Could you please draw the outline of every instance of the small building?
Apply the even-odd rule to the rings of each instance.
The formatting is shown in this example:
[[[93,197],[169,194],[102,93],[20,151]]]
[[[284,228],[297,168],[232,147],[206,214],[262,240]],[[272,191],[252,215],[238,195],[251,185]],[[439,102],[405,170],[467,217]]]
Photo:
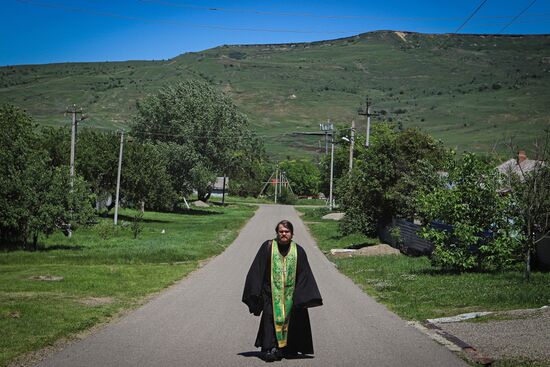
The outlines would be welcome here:
[[[224,188],[224,177],[217,177],[215,182],[214,183],[213,188],[211,194],[212,197],[222,197]],[[225,193],[226,197],[228,195],[229,181],[229,177],[225,177]]]
[[[544,163],[541,161],[528,159],[526,155],[525,151],[521,150],[518,153],[518,157],[510,159],[496,167],[500,173],[506,175],[515,174],[523,180],[523,176],[528,173],[541,166]]]

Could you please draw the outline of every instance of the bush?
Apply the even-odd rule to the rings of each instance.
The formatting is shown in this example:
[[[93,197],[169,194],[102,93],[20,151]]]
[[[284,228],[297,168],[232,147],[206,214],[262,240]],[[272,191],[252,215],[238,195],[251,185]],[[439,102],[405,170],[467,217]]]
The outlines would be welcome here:
[[[433,265],[444,269],[456,271],[475,270],[485,271],[505,268],[517,262],[520,254],[520,238],[512,235],[518,232],[511,213],[512,207],[511,198],[497,193],[500,183],[496,169],[475,154],[467,154],[459,161],[450,163],[448,176],[442,180],[441,185],[432,191],[418,195],[419,213],[425,224],[437,220],[452,226],[453,230],[444,230],[430,226],[424,226],[421,235],[434,244],[434,251],[431,258]]]
[[[96,224],[94,228],[95,231],[102,240],[108,240],[112,238],[117,236],[121,230],[121,226],[115,226],[113,222],[109,219],[110,220],[103,220]]]
[[[292,205],[296,202],[297,198],[295,194],[293,194],[290,190],[285,187],[282,187],[282,189],[278,197],[278,202],[282,204],[285,204]]]
[[[138,210],[136,214],[133,217],[133,219],[131,225],[131,231],[133,235],[133,238],[136,239],[143,230],[143,218],[144,214],[143,212]]]

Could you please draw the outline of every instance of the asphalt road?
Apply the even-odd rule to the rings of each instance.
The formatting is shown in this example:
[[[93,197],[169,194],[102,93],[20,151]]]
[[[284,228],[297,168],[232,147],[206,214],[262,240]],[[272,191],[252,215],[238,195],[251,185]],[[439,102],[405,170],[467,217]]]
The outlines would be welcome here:
[[[365,294],[347,278],[340,274],[321,252],[292,207],[287,206],[263,205],[248,223],[233,244],[206,265],[131,314],[106,326],[96,333],[64,349],[37,365],[54,367],[71,366],[115,367],[134,366],[258,366],[266,364],[259,357],[257,349],[253,346],[260,318],[250,315],[246,306],[240,302],[246,274],[260,244],[274,235],[274,226],[280,219],[289,219],[295,225],[295,240],[305,248],[324,301],[324,306],[310,310],[315,352],[314,358],[286,360],[273,363],[294,366],[375,366],[439,367],[468,366],[465,362],[412,327]]]

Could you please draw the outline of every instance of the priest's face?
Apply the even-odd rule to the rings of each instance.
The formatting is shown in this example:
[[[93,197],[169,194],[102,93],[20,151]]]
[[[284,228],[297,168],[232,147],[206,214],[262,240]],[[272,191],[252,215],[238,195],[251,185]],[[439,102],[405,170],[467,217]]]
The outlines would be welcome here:
[[[281,244],[285,245],[291,242],[293,235],[293,234],[290,229],[286,227],[282,224],[280,224],[277,229],[277,242]]]

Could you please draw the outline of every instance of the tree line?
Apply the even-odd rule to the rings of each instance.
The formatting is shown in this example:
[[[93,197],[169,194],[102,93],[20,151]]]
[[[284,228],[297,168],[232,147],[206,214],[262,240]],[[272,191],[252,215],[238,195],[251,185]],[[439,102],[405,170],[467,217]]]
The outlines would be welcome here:
[[[186,81],[165,88],[141,101],[132,120],[129,135],[134,139],[125,141],[122,160],[121,201],[127,206],[153,210],[178,210],[183,199],[196,190],[200,199],[208,200],[216,176],[230,175],[234,193],[241,195],[257,194],[257,188],[266,170],[267,159],[262,141],[251,132],[248,120],[229,99],[205,83],[197,81]],[[119,155],[120,137],[118,133],[85,128],[78,131],[75,165],[76,175],[71,179],[69,172],[70,131],[66,128],[39,127],[26,112],[14,106],[6,105],[0,107],[1,142],[3,147],[0,157],[2,172],[0,180],[0,239],[2,246],[30,243],[35,249],[39,234],[49,234],[58,228],[68,233],[81,225],[93,223],[96,213],[102,209],[100,203],[107,203],[106,210],[111,210],[115,203],[108,200],[115,191]]]
[[[374,236],[398,217],[423,223],[422,236],[432,242],[435,248],[431,258],[434,265],[447,270],[494,270],[514,266],[523,260],[527,273],[536,244],[550,231],[550,168],[547,164],[550,152],[548,132],[536,151],[536,169],[504,176],[496,171],[496,161],[470,153],[459,156],[423,131],[386,123],[373,125],[370,147],[356,145],[352,170],[349,170],[349,143],[337,144],[334,159],[335,195],[339,206],[346,214],[340,224],[342,234],[361,233]],[[133,139],[125,142],[122,161],[121,200],[126,206],[154,210],[179,210],[183,200],[196,189],[199,199],[208,200],[216,176],[230,176],[230,192],[240,196],[256,196],[265,181],[275,169],[275,163],[268,160],[262,141],[250,129],[247,117],[239,111],[230,99],[203,82],[185,81],[165,88],[139,102],[128,133]],[[0,106],[0,139],[3,148],[0,152],[0,246],[18,243],[36,245],[40,234],[49,234],[58,228],[68,233],[81,225],[93,223],[98,212],[112,209],[114,202],[108,200],[115,191],[120,141],[120,134],[87,128],[79,130],[76,154],[76,176],[69,177],[68,158],[70,135],[67,128],[38,127],[27,113],[13,106]],[[292,190],[284,189],[279,194],[279,203],[293,203],[297,196],[327,193],[330,179],[330,156],[326,155],[317,163],[304,159],[278,162],[279,168],[290,181]],[[431,224],[436,221],[450,225],[453,230],[444,230]],[[334,141],[341,139],[335,131]]]

